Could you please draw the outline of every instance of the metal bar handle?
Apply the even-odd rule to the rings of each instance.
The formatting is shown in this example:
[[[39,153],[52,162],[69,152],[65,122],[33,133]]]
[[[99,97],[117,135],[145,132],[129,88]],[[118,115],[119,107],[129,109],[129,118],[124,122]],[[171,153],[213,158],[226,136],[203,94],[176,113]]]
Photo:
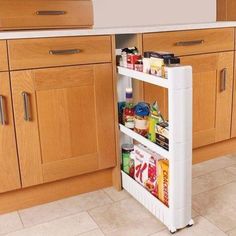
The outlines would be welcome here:
[[[221,70],[220,75],[220,92],[222,92],[226,90],[227,75],[227,68],[223,68],[225,69]]]
[[[22,92],[23,101],[24,111],[24,120],[27,121],[31,121],[31,116],[30,105],[29,94],[26,92]]]
[[[66,13],[66,11],[51,10],[39,10],[41,11],[36,11],[36,15],[44,16],[53,15],[53,16],[58,15],[65,15]]]
[[[81,52],[81,50],[77,49],[68,49],[64,50],[51,50],[50,49],[49,54],[54,55],[64,55],[77,54]]]
[[[6,113],[5,100],[3,96],[0,96],[0,121],[1,125],[6,125],[7,121],[6,120]]]
[[[192,41],[183,41],[177,42],[176,41],[175,46],[190,46],[202,44],[206,41],[202,40],[194,40]]]

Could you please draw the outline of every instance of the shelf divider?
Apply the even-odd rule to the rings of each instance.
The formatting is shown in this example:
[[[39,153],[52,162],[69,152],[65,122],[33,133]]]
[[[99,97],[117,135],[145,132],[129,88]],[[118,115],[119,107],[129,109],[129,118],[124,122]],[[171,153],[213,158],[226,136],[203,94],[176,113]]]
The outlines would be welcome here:
[[[152,142],[146,138],[142,136],[130,129],[121,124],[119,124],[120,128],[120,131],[133,139],[134,139],[140,143],[144,145],[153,151],[165,158],[169,160],[169,152],[163,148]]]
[[[149,83],[155,85],[160,86],[165,88],[169,88],[169,81],[167,79],[153,75],[137,71],[123,67],[118,66],[118,73],[125,76],[132,78]]]

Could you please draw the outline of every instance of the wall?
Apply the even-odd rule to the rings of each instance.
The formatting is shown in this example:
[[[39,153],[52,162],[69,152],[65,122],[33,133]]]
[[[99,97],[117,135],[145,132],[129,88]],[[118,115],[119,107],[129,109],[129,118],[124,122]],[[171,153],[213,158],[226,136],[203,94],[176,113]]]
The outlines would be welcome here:
[[[169,24],[188,23],[192,23],[211,22],[216,20],[216,0],[145,0],[94,0],[94,7],[95,27],[111,27],[143,25]]]

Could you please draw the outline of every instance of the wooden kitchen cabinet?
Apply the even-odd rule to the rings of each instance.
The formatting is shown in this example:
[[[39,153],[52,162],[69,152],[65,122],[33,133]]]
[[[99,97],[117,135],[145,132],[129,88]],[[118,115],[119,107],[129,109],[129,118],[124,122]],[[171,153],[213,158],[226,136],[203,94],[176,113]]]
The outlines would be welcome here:
[[[7,49],[6,42],[5,40],[0,40],[0,71],[7,71],[8,69],[7,53]]]
[[[79,66],[72,66],[33,70],[17,71],[11,72],[11,77],[17,140],[22,182],[23,187],[30,186],[104,169],[115,166],[115,125],[112,76],[112,63],[99,64]]]
[[[201,54],[203,55],[187,56],[181,57],[181,64],[192,65],[193,69],[193,147],[195,148],[203,146],[228,139],[230,138],[231,126],[232,97],[233,79],[233,65],[234,57],[233,52],[221,52],[223,53]],[[167,91],[145,84],[144,87],[144,97],[148,102],[152,102],[156,100],[159,102],[162,110],[167,116]]]
[[[1,167],[0,174],[0,193],[6,192],[8,191],[17,189],[21,187],[20,179],[18,162],[15,137],[13,117],[12,108],[10,86],[10,82],[8,72],[1,72],[0,75],[0,169]]]
[[[235,62],[234,69],[234,77],[233,92],[233,99],[232,114],[232,122],[231,133],[231,137],[234,138],[236,137],[236,81],[235,83],[236,73],[235,75],[236,71],[236,60],[233,62]],[[235,58],[236,56],[236,51],[235,53]]]
[[[236,19],[236,1],[234,0],[217,0],[217,20],[220,21],[235,21]]]
[[[14,0],[0,0],[0,29],[3,30],[26,29],[65,28],[91,28],[93,24],[93,6],[92,1],[88,0],[45,0],[41,1],[35,0],[26,0],[22,1]]]

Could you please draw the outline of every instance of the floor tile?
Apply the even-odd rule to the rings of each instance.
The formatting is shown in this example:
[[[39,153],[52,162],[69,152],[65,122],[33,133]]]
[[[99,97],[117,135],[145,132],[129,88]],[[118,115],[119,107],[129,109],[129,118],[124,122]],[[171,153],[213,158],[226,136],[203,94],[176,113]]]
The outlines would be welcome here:
[[[109,204],[113,202],[107,195],[104,191],[100,190],[98,191],[96,191],[83,194],[79,195],[75,197],[77,200],[80,206],[83,210],[89,210],[98,207],[103,206]]]
[[[37,206],[19,211],[20,216],[25,227],[29,227],[35,225],[53,220],[58,218],[63,217],[83,211],[82,210],[82,209],[79,205],[77,200],[75,200],[73,196],[72,198],[67,198],[62,200],[56,201],[50,203]]]
[[[193,177],[192,190],[192,194],[194,195],[211,190],[217,187],[222,185],[227,184],[233,181],[236,181],[236,175],[225,169],[221,169],[204,175],[194,178]]]
[[[105,236],[100,229],[95,229],[97,230],[93,230],[85,233],[83,233],[76,236]]]
[[[236,236],[236,228],[232,230],[226,233],[230,236]]]
[[[200,213],[196,212],[193,208],[192,210],[192,218],[194,218],[200,215],[198,214]]]
[[[25,227],[29,227],[38,224],[50,221],[58,218],[63,217],[83,211],[89,209],[111,203],[113,201],[101,190],[92,192],[68,198],[50,203],[41,205],[27,209],[19,211],[19,213]]]
[[[234,161],[236,164],[236,153],[234,154],[228,155],[228,157]]]
[[[207,161],[197,164],[193,165],[193,178],[198,177],[202,175],[208,174],[209,173],[223,168],[228,167],[234,164],[234,160],[227,156],[222,156],[224,157],[221,157]]]
[[[92,219],[86,212],[83,212],[72,216],[68,216],[63,218],[46,223],[35,226],[11,233],[6,236],[73,236],[78,235],[82,233],[90,231],[94,229],[98,228],[96,224]]]
[[[4,234],[21,229],[23,226],[19,216],[17,212],[13,212],[11,213],[0,215],[0,234]]]
[[[131,197],[125,190],[119,191],[118,191],[113,187],[108,187],[110,188],[105,188],[104,190],[109,196],[113,201],[118,201]]]
[[[200,213],[200,215],[206,218],[215,225],[222,230],[226,232],[235,228],[236,224],[236,182],[234,182],[229,184],[221,186],[213,190],[193,196],[193,207],[196,211]],[[218,178],[221,178],[220,172]]]
[[[192,227],[183,229],[174,234],[174,235],[179,236],[226,236],[226,234],[220,230],[206,219],[202,217],[198,217],[194,219],[195,223]],[[171,235],[169,231],[167,229],[157,233],[156,233],[150,236],[169,236]]]
[[[154,217],[143,207],[135,200],[133,198],[129,198],[106,206],[94,209],[89,211],[89,213],[104,233],[105,235],[114,236],[118,236],[123,235],[121,236],[130,235],[143,236],[148,235],[154,232],[156,232],[164,228],[164,225],[160,222]]]
[[[229,167],[225,168],[225,170],[234,175],[236,175],[236,164],[234,165],[233,165]]]

